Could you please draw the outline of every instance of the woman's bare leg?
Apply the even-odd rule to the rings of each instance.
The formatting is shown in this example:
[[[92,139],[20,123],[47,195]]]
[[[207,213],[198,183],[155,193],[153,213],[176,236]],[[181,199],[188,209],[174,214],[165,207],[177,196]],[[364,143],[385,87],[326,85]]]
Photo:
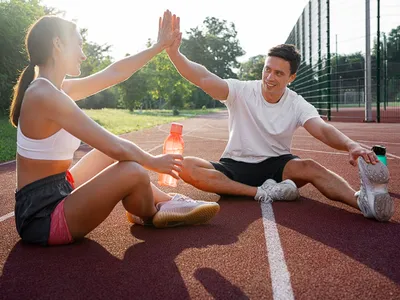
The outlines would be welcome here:
[[[100,172],[117,161],[109,157],[96,149],[93,149],[79,160],[71,169],[70,171],[75,181],[75,187],[77,188],[95,176]],[[158,188],[151,182],[151,189],[152,187],[154,201],[155,203],[168,201],[172,197]]]
[[[82,238],[104,221],[114,208],[118,202],[122,200],[123,205],[127,211],[143,218],[151,218],[158,211],[155,207],[152,189],[149,176],[146,170],[141,166],[134,162],[119,162],[111,165],[89,180],[82,184],[71,193],[65,200],[64,208],[66,220],[71,234],[74,239]]]

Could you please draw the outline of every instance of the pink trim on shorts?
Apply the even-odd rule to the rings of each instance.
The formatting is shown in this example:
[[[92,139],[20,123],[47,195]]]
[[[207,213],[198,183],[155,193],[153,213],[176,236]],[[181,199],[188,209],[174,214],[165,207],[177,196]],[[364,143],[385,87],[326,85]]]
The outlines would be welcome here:
[[[74,242],[71,235],[65,218],[64,209],[64,205],[65,197],[56,207],[51,215],[50,232],[48,242],[49,245],[55,245],[68,244]]]
[[[52,212],[51,216],[50,231],[48,241],[48,245],[56,245],[69,244],[73,242],[73,239],[70,233],[65,217],[64,209],[64,205],[65,197],[56,207],[54,211]],[[74,180],[70,172],[67,169],[66,176],[67,181],[72,185],[74,189]]]

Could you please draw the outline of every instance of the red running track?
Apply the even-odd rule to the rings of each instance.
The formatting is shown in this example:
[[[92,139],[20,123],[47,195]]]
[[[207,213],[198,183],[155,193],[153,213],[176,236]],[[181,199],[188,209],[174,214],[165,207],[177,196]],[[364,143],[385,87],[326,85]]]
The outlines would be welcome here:
[[[166,229],[152,229],[130,224],[126,221],[122,205],[118,204],[109,217],[82,242],[73,245],[49,248],[42,248],[21,243],[15,229],[14,218],[10,217],[0,222],[0,299],[249,299],[400,299],[400,140],[398,135],[400,124],[363,124],[331,123],[356,140],[368,146],[378,143],[386,145],[389,153],[388,165],[391,173],[390,192],[395,202],[396,214],[388,224],[366,219],[358,211],[343,204],[330,201],[310,185],[300,189],[302,198],[296,202],[260,206],[255,200],[241,197],[223,197],[203,192],[181,182],[176,189],[169,188],[165,191],[184,193],[194,198],[220,202],[221,212],[207,225]],[[221,113],[184,120],[185,155],[193,155],[217,161],[227,142],[227,113]],[[343,176],[356,189],[359,184],[357,169],[348,164],[347,154],[329,148],[313,138],[303,129],[298,129],[293,141],[293,152],[303,158],[311,158]],[[0,165],[0,218],[13,211],[15,180],[15,164]],[[166,125],[125,135],[143,148],[157,154],[161,152],[161,144],[170,125]],[[82,146],[76,157],[75,162],[88,151],[89,147]],[[156,174],[151,173],[152,181],[156,183]]]

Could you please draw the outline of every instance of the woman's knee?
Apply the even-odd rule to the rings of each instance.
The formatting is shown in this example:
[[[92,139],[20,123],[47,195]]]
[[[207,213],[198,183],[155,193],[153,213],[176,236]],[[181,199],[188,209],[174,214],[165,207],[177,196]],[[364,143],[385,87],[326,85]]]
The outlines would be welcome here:
[[[124,161],[122,162],[117,162],[116,166],[118,170],[118,176],[120,180],[124,181],[126,185],[133,187],[133,186],[150,184],[150,178],[148,173],[146,169],[139,164],[135,162],[131,161]]]

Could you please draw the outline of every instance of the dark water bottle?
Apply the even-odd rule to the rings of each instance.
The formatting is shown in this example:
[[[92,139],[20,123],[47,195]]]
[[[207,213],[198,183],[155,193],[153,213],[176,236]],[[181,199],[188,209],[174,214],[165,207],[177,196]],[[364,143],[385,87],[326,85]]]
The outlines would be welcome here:
[[[380,160],[383,164],[387,166],[386,148],[384,146],[380,145],[374,145],[371,150],[377,155],[378,160]]]

